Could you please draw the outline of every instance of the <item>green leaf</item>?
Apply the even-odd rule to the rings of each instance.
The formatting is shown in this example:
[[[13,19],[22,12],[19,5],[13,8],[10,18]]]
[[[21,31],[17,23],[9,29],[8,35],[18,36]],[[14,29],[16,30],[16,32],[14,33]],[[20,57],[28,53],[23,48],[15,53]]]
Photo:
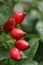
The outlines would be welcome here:
[[[15,40],[14,39],[13,40],[9,33],[3,32],[2,32],[0,36],[0,42],[6,42],[6,41],[10,43],[11,43]]]
[[[18,61],[20,62],[15,62],[16,65],[38,65],[38,63],[36,61],[24,59],[25,60]]]
[[[33,38],[35,39],[31,39],[29,42],[30,46],[31,45],[30,49],[26,50],[25,52],[29,60],[32,60],[34,57],[38,47],[39,43],[39,39],[37,38]]]
[[[8,18],[10,18],[13,13],[13,8],[15,4],[15,1],[13,0],[4,0],[3,4],[0,6],[0,26],[3,25],[7,22]]]
[[[0,60],[3,60],[5,58],[1,50],[0,52]]]
[[[7,18],[4,14],[3,16],[3,13],[0,13],[0,26],[4,24],[5,24],[6,20],[7,22]]]
[[[0,65],[15,65],[13,60],[11,59],[5,59],[1,61],[0,60]]]
[[[38,63],[34,61],[33,61],[29,60],[31,61],[25,61],[21,63],[24,65],[38,65]]]
[[[11,38],[7,36],[9,35],[3,32],[0,36],[0,41],[6,41],[10,39]]]
[[[13,45],[15,41],[15,40],[12,39],[9,34],[7,34],[3,32],[0,36],[0,48],[3,48],[4,46],[4,49],[9,49],[13,47],[15,46]]]
[[[36,38],[39,36],[36,34],[34,34],[30,33],[32,34],[28,34],[24,37],[29,39]]]
[[[1,61],[0,60],[0,65],[7,65],[8,63],[9,62],[5,59]]]
[[[0,60],[6,59],[10,58],[9,55],[8,51],[4,49],[5,50],[1,49],[0,50]]]
[[[39,65],[43,65],[43,60],[39,62]]]

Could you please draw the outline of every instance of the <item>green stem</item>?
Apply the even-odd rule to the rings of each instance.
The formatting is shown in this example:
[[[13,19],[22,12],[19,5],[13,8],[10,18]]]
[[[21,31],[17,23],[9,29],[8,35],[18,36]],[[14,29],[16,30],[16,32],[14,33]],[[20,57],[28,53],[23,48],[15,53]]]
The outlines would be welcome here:
[[[3,46],[7,49],[7,48],[6,44],[2,43]]]
[[[10,59],[8,59],[8,65],[10,65]]]
[[[20,25],[18,23],[17,27],[20,28]]]
[[[11,44],[7,43],[10,49],[11,48],[12,48]]]
[[[14,43],[16,40],[9,40],[9,41],[0,41],[0,43],[2,43],[2,45],[7,49],[7,45],[9,46],[9,48],[12,48],[12,47],[10,43]],[[6,44],[8,44],[6,45]]]

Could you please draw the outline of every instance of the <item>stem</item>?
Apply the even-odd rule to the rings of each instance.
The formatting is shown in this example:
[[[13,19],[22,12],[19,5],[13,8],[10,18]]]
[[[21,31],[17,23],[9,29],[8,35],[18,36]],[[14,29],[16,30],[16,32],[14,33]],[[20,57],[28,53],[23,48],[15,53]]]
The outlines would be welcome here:
[[[13,47],[8,43],[7,43],[10,49],[11,48]]]
[[[2,43],[3,46],[7,49],[7,48],[6,44]]]
[[[20,28],[20,25],[18,23],[17,27]]]
[[[0,41],[0,43],[2,43],[2,44],[7,49],[7,45],[9,46],[9,48],[12,48],[12,46],[10,45],[10,43],[7,42],[4,42],[4,41]],[[8,44],[6,45],[6,44]]]
[[[8,59],[8,65],[10,65],[10,59]]]
[[[20,50],[22,60],[23,59],[28,57],[21,51]]]

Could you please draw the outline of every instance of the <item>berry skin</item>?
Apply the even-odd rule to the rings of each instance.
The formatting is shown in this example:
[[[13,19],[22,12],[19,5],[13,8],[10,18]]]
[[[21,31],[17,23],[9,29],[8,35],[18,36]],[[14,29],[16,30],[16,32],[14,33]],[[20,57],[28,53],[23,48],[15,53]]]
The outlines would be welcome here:
[[[29,48],[30,48],[30,44],[23,40],[17,40],[15,44],[15,47],[19,49],[21,51],[23,51]]]
[[[14,28],[15,24],[15,23],[14,19],[10,18],[11,19],[8,19],[7,23],[5,23],[3,27],[4,29],[5,30],[10,31]]]
[[[16,28],[12,29],[12,31],[10,33],[10,35],[13,37],[11,38],[18,39],[19,39],[25,36],[27,34],[25,32],[18,28]]]
[[[25,12],[16,12],[16,13],[12,15],[12,17],[15,21],[16,24],[20,24],[23,20],[25,18],[26,14]]]
[[[17,61],[21,59],[20,55],[21,57],[20,52],[17,48],[11,48],[9,52],[10,56],[13,60],[17,60]]]

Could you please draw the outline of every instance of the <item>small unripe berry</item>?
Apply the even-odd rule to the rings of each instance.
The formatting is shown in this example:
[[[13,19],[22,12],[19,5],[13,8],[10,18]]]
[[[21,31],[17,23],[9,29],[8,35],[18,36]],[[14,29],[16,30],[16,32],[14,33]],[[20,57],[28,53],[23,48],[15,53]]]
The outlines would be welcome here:
[[[25,32],[18,28],[15,28],[13,29],[12,30],[10,33],[10,35],[13,37],[11,38],[19,39],[25,36],[27,34]]]
[[[17,60],[17,61],[21,59],[20,55],[21,57],[20,52],[17,48],[11,48],[9,52],[10,56],[13,60]]]
[[[15,47],[22,51],[26,50],[26,49],[30,48],[30,44],[28,43],[24,40],[17,40],[15,44]]]
[[[4,29],[5,30],[10,31],[14,28],[15,24],[15,23],[14,19],[10,18],[11,19],[8,19],[7,23],[5,23],[3,27]]]
[[[15,21],[16,24],[20,24],[24,19],[26,15],[26,13],[24,12],[16,12],[16,13],[12,15],[12,17]]]

